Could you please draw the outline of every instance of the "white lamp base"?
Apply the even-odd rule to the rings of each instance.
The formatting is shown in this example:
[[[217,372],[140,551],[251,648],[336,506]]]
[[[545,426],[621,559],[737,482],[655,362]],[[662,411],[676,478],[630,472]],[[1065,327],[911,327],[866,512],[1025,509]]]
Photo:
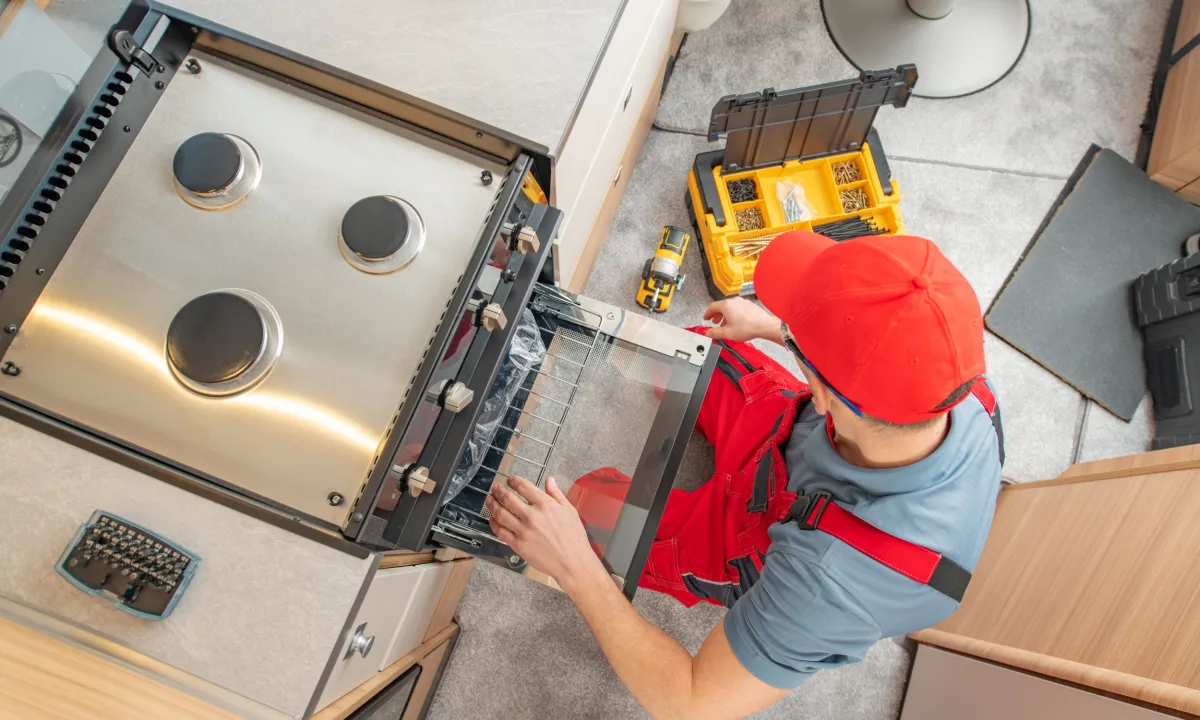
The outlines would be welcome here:
[[[914,93],[917,97],[946,98],[965,96],[987,88],[1004,78],[1021,57],[1030,34],[1031,14],[1028,0],[957,0],[948,14],[937,20],[925,19],[912,11],[905,0],[822,0],[822,9],[829,34],[847,60],[862,70],[885,69],[908,63],[916,64],[919,76]]]

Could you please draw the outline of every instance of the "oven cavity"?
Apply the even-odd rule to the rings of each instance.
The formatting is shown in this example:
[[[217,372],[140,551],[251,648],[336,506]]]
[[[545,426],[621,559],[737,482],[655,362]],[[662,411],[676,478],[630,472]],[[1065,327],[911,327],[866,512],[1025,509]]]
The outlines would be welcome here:
[[[282,327],[277,313],[262,297],[244,290],[221,290],[196,297],[187,303],[176,313],[168,329],[166,343],[167,363],[176,379],[185,387],[199,394],[217,397],[234,395],[249,389],[263,380],[275,364],[282,345]]]
[[[173,172],[176,190],[185,202],[200,209],[217,210],[229,208],[243,201],[258,185],[261,178],[261,161],[256,151],[246,140],[234,135],[210,132],[194,135],[178,147],[173,160]]]
[[[425,241],[425,228],[421,216],[411,204],[395,196],[379,195],[362,199],[352,205],[343,217],[338,234],[338,243],[341,253],[352,266],[364,272],[375,274],[389,273],[405,267],[420,253]]]

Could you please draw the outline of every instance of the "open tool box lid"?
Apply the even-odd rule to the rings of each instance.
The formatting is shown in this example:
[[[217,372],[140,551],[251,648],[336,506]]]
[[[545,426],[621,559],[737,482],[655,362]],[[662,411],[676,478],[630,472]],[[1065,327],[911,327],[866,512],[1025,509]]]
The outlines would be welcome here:
[[[793,160],[804,160],[860,150],[866,141],[879,108],[885,105],[905,107],[917,78],[916,65],[908,64],[892,69],[861,73],[858,79],[777,92],[771,87],[755,94],[723,96],[712,110],[708,134],[709,142],[725,136],[726,146],[723,152],[722,174],[779,164]]]

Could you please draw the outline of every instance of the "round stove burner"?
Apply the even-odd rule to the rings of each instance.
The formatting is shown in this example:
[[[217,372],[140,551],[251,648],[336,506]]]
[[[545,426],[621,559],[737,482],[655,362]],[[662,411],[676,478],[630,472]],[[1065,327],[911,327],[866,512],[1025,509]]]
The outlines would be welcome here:
[[[176,314],[169,327],[167,338],[167,355],[171,363],[180,373],[199,383],[212,384],[227,382],[244,373],[261,354],[265,339],[265,328],[258,310],[245,298],[226,292],[215,292],[193,299]]]
[[[411,204],[399,198],[381,195],[365,198],[355,203],[343,216],[338,238],[342,254],[355,268],[372,273],[386,273],[400,269],[412,261],[422,249],[425,238],[425,230],[422,218]]]
[[[243,290],[222,290],[197,297],[182,307],[173,318],[167,331],[166,350],[168,365],[177,379],[188,388],[201,394],[219,396],[237,394],[257,384],[270,370],[278,356],[282,340],[282,330],[277,314],[263,298]]]
[[[189,138],[176,151],[173,162],[173,172],[176,190],[185,201],[198,208],[214,210],[223,209],[241,202],[256,188],[261,178],[261,161],[253,147],[243,139],[234,135],[218,133],[202,133]]]
[[[174,157],[173,170],[176,179],[183,188],[197,194],[215,194],[227,189],[243,170],[241,153],[237,144],[230,136],[217,133],[203,133],[191,137],[178,148]]]
[[[356,202],[344,215],[341,226],[341,233],[343,240],[350,250],[366,260],[377,261],[387,258],[402,248],[409,236],[409,225],[408,215],[403,206],[387,196],[374,196]]]

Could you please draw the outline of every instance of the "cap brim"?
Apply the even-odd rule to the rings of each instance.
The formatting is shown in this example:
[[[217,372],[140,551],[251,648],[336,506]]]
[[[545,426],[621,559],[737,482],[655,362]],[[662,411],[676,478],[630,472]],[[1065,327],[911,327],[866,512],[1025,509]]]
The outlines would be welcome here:
[[[820,253],[837,244],[832,239],[815,233],[798,230],[793,230],[781,234],[772,240],[761,254],[754,271],[755,294],[762,303],[777,316],[788,313],[791,298],[796,287],[797,280]]]

